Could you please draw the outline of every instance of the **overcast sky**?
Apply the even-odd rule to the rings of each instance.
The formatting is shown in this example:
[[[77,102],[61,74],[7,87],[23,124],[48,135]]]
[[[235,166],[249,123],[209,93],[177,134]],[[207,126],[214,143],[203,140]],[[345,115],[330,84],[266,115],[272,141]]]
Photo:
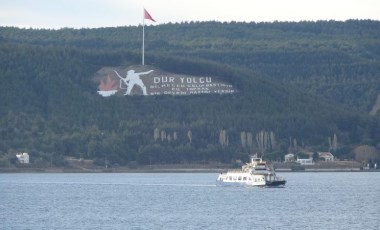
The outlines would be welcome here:
[[[328,20],[367,19],[380,20],[380,0],[0,0],[0,26],[8,26],[42,28],[52,28],[56,29],[65,27],[78,28],[112,27],[142,24],[143,6],[158,23],[152,23],[146,20],[148,24],[158,24],[191,21],[243,21],[247,22],[280,21],[305,21]]]

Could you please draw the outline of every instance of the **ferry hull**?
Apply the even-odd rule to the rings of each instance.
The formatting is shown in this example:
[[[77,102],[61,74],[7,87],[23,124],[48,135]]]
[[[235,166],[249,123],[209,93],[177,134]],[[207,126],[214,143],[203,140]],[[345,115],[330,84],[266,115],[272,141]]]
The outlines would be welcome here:
[[[284,187],[286,183],[286,181],[284,180],[280,180],[278,181],[266,181],[266,187]]]
[[[218,186],[233,187],[264,187],[267,185],[263,184],[253,184],[237,182],[229,182],[217,181],[216,185]]]
[[[216,186],[236,187],[280,187],[285,187],[286,182],[285,180],[273,181],[265,181],[265,183],[257,184],[258,183],[253,183],[235,182],[228,182],[217,180]]]

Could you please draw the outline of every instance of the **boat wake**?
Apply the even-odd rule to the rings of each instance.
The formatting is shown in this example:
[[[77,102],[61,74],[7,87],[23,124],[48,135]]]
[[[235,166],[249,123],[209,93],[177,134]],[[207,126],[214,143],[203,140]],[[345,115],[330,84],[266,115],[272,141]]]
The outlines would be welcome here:
[[[168,186],[185,187],[216,187],[216,185],[214,184],[179,184],[163,183],[150,183],[148,184],[135,184],[135,185],[152,186]]]

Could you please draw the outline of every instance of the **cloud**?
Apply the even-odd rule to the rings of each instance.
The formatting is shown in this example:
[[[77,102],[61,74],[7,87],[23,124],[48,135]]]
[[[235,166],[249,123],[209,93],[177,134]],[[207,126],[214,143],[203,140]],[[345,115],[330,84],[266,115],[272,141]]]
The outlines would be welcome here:
[[[138,25],[142,23],[142,8],[145,7],[157,21],[156,25],[162,23],[192,21],[208,21],[212,20],[221,21],[276,21],[326,20],[369,19],[380,20],[380,0],[316,0],[312,1],[298,0],[237,0],[231,1],[209,0],[144,0],[144,4],[139,0],[22,0],[2,0],[2,6],[0,10],[0,20],[2,26],[10,26],[44,28],[56,28],[69,27],[78,28],[87,27],[91,28],[98,27],[112,27],[130,25]]]

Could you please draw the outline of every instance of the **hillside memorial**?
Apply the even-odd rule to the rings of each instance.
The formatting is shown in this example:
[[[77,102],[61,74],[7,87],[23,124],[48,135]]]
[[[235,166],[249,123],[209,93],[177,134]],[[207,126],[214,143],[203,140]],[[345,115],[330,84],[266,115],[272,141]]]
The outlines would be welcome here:
[[[95,82],[99,82],[98,89],[98,94],[104,97],[114,96],[112,95],[124,96],[143,95],[147,96],[154,95],[181,95],[212,94],[233,94],[239,91],[231,84],[213,76],[196,76],[180,74],[169,73],[150,66],[132,66],[128,68],[122,68],[104,67],[97,72],[94,77]]]

